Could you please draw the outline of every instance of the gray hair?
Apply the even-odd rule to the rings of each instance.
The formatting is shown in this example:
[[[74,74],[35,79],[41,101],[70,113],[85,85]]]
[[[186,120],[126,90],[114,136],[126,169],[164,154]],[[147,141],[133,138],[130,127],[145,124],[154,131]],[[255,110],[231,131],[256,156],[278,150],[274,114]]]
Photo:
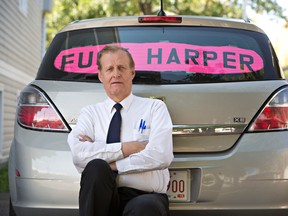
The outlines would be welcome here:
[[[114,45],[106,45],[99,53],[98,51],[97,58],[97,64],[98,68],[100,71],[102,70],[101,59],[103,55],[103,54],[111,52],[112,53],[114,53],[118,51],[124,51],[127,55],[129,59],[130,63],[129,64],[130,68],[135,68],[135,63],[132,57],[132,56],[128,50],[122,47]]]

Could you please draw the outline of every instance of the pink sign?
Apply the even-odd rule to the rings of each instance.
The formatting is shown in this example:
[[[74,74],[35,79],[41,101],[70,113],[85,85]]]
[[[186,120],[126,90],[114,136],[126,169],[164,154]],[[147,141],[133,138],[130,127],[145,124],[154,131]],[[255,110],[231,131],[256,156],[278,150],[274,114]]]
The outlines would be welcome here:
[[[157,43],[122,43],[118,45],[128,49],[134,58],[136,70],[147,71],[182,71],[198,73],[213,74],[224,74],[245,73],[249,73],[261,70],[264,66],[263,60],[259,54],[252,50],[245,49],[227,46],[198,46],[194,45],[164,42],[159,42]],[[90,46],[73,48],[61,51],[55,59],[54,66],[58,69],[62,71],[74,73],[98,73],[97,60],[97,53],[106,45],[100,45],[98,46]]]

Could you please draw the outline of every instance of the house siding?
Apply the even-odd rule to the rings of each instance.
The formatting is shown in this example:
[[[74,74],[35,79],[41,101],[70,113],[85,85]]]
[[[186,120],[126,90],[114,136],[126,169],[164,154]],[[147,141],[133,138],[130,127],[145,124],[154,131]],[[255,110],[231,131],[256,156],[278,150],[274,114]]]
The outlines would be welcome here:
[[[42,38],[43,2],[44,0],[1,0],[0,3],[0,88],[0,94],[2,98],[0,102],[2,107],[0,110],[0,163],[8,159],[10,147],[13,138],[14,130],[14,124],[17,100],[19,93],[27,84],[33,80],[37,72],[42,56]],[[18,4],[25,2],[27,10],[22,11]]]

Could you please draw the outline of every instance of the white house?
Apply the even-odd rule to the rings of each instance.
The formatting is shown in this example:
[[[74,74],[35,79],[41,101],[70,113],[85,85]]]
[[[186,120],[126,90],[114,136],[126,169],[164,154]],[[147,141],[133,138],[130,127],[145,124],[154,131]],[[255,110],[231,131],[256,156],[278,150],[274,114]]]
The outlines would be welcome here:
[[[9,154],[10,146],[13,138],[14,128],[14,123],[17,101],[17,97],[24,86],[33,80],[36,74],[44,52],[45,52],[45,43],[46,33],[45,14],[52,10],[52,0],[0,0],[0,164],[7,161]]]

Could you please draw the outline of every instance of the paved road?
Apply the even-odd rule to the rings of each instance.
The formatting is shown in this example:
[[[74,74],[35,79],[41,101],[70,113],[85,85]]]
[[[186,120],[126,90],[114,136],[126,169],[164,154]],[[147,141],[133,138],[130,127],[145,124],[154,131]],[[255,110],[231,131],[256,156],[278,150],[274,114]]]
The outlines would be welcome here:
[[[9,193],[0,193],[0,216],[8,216],[9,214]]]

